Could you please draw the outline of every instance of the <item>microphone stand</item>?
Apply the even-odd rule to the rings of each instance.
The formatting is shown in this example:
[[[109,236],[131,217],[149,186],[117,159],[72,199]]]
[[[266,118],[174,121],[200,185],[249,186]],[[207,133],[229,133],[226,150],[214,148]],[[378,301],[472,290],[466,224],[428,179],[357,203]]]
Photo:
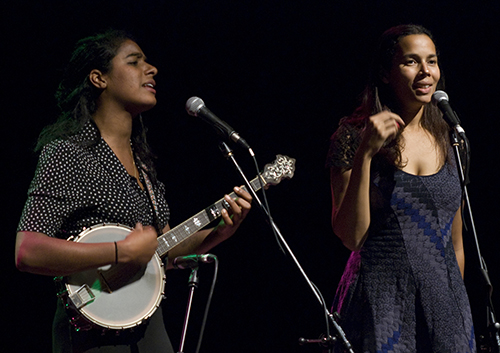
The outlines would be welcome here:
[[[346,351],[350,353],[354,353],[354,352],[350,343],[347,339],[343,330],[336,320],[333,314],[330,313],[325,304],[319,292],[310,280],[285,240],[279,229],[266,208],[262,203],[240,167],[235,159],[232,151],[225,142],[221,141],[219,145],[221,151],[224,155],[226,159],[230,159],[233,163],[236,169],[240,174],[253,198],[258,204],[260,209],[265,215],[272,229],[286,249],[307,283],[311,289],[324,310],[326,315],[332,323],[336,331],[336,338],[343,344]]]
[[[198,267],[194,267],[189,278],[188,283],[189,290],[188,301],[185,316],[183,328],[182,330],[180,343],[179,348],[179,353],[183,353],[187,330],[191,309],[194,295],[194,291],[198,286],[199,281],[198,272]]]
[[[480,271],[484,278],[486,293],[486,301],[487,327],[490,339],[488,352],[500,353],[500,323],[497,322],[492,301],[493,286],[490,280],[486,264],[484,259],[481,254],[470,202],[466,184],[468,177],[464,172],[460,155],[459,148],[460,143],[456,132],[452,130],[451,135],[451,142],[454,152],[461,183],[463,192],[463,197],[468,213],[469,218],[471,225],[471,229],[474,239],[480,265]],[[468,145],[468,141],[463,133],[464,144]],[[466,153],[469,153],[468,148]],[[468,171],[468,165],[466,167]]]

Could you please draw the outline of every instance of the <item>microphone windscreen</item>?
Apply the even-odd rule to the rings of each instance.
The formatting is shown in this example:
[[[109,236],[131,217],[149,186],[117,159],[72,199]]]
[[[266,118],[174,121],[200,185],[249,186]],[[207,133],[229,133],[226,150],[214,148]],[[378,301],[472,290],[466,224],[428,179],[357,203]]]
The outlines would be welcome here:
[[[193,116],[197,116],[200,109],[204,107],[205,105],[202,99],[198,97],[194,96],[187,100],[185,107],[188,114]]]
[[[440,102],[444,100],[447,101],[449,101],[449,97],[448,97],[447,93],[441,90],[437,90],[433,95],[432,97],[433,103],[437,105]]]

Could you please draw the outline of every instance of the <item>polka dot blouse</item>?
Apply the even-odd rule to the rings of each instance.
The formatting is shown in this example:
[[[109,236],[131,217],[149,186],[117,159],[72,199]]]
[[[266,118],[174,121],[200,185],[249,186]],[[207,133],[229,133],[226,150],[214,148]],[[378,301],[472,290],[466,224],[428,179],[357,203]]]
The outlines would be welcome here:
[[[138,221],[144,225],[154,225],[154,213],[150,197],[146,188],[142,190],[135,179],[127,173],[124,167],[104,140],[100,136],[98,129],[92,122],[88,122],[80,133],[66,140],[55,140],[45,146],[41,153],[36,171],[28,192],[28,196],[17,231],[29,231],[40,232],[53,237],[64,238],[81,233],[85,228],[104,223],[117,223],[134,227]],[[158,210],[158,227],[163,228],[168,222],[170,214],[169,209],[164,197],[165,189],[163,183],[159,182],[153,188]],[[95,140],[99,142],[92,144],[87,143]]]

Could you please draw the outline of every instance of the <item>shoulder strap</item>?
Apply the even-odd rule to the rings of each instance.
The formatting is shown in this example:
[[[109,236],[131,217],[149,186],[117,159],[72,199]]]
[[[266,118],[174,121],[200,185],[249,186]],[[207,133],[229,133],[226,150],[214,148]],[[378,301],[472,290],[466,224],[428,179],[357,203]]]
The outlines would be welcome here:
[[[158,234],[162,234],[163,230],[162,232],[161,226],[159,222],[159,213],[158,206],[154,192],[153,186],[151,181],[145,169],[145,165],[141,162],[141,166],[140,171],[145,182],[146,186],[153,209],[153,215],[156,231],[157,229]]]

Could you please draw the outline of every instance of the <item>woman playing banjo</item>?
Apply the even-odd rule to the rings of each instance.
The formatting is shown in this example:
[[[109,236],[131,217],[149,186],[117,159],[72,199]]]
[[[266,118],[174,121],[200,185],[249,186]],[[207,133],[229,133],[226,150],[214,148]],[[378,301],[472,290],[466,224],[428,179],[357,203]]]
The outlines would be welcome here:
[[[16,265],[19,270],[50,276],[64,276],[112,264],[146,264],[151,260],[158,246],[157,235],[169,230],[169,209],[164,197],[164,185],[158,181],[145,135],[141,114],[156,105],[156,82],[157,68],[149,64],[142,50],[128,34],[114,30],[80,40],[77,44],[56,95],[61,114],[57,122],[44,130],[40,135],[37,147],[41,152],[39,161],[18,228],[16,247]],[[160,307],[147,323],[118,334],[95,329],[75,331],[70,324],[68,314],[63,304],[59,302],[53,325],[53,352],[173,352],[163,321]],[[228,210],[222,210],[223,223],[216,228],[200,230],[169,252],[169,260],[184,254],[204,253],[233,234],[250,211],[252,198],[244,189],[235,187],[236,201],[226,195]],[[67,241],[70,236],[79,235],[85,228],[104,223],[116,223],[131,227],[130,233],[123,240],[95,243],[86,243]]]

